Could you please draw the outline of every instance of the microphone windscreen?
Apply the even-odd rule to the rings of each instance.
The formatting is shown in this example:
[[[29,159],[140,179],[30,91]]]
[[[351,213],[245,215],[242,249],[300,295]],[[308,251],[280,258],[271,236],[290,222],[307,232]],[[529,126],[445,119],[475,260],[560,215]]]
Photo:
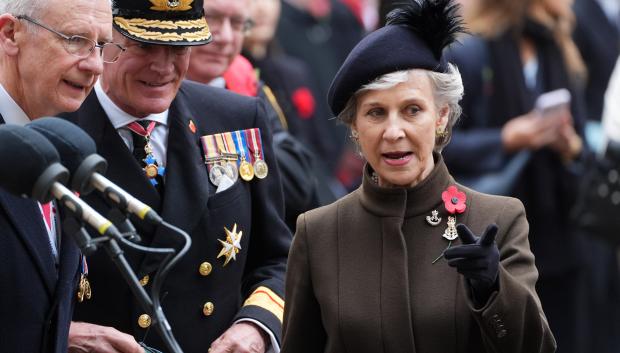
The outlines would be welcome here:
[[[68,121],[59,118],[51,117],[38,118],[25,126],[36,131],[45,136],[54,146],[58,152],[62,164],[69,170],[73,175],[86,157],[96,153],[96,144],[88,134],[76,125]]]
[[[54,147],[44,136],[33,130],[18,125],[2,124],[0,128],[0,164],[2,167],[0,173],[0,187],[16,195],[25,195],[30,196],[34,186],[38,179],[49,166],[61,160],[58,153]]]

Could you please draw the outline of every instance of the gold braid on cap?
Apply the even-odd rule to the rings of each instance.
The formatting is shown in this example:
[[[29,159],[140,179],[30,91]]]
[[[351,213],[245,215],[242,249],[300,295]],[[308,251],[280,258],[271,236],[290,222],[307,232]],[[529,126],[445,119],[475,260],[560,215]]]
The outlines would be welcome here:
[[[176,21],[178,22],[168,21],[151,20],[136,18],[128,19],[121,17],[114,17],[115,24],[135,37],[148,40],[155,40],[175,42],[176,41],[200,41],[211,36],[209,28],[204,18],[194,20]],[[167,29],[169,30],[199,28],[200,30],[196,32],[176,33],[165,33],[157,31],[149,31],[150,28]]]

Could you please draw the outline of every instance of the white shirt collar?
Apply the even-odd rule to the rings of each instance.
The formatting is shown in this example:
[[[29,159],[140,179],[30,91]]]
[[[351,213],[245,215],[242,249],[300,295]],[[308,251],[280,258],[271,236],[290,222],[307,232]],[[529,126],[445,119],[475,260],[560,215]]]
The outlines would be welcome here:
[[[99,79],[94,87],[97,97],[102,107],[115,129],[121,128],[132,122],[139,120],[146,120],[155,121],[164,126],[167,126],[167,123],[169,110],[165,110],[163,113],[152,114],[142,118],[135,117],[127,113],[117,106],[103,90]]]
[[[216,77],[216,78],[209,82],[208,85],[219,88],[226,88],[226,82],[224,78],[222,77]]]
[[[0,112],[6,124],[14,124],[23,126],[30,122],[29,118],[19,105],[13,99],[0,83]]]

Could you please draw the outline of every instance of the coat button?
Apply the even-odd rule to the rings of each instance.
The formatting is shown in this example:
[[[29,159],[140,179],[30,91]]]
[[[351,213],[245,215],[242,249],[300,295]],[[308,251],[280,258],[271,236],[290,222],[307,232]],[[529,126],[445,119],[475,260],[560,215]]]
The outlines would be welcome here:
[[[149,275],[146,275],[139,281],[142,286],[146,286],[149,283],[150,277]]]
[[[212,265],[208,262],[204,262],[200,264],[199,269],[199,273],[203,276],[207,276],[211,274],[212,270]]]
[[[142,328],[148,328],[151,324],[151,319],[149,315],[147,314],[143,314],[139,316],[138,321],[138,325]]]
[[[214,309],[214,305],[212,302],[208,302],[204,304],[203,309],[203,314],[206,316],[211,316],[213,313]]]
[[[506,336],[507,334],[507,330],[503,329],[502,329],[497,333],[497,337],[500,338],[502,338]]]

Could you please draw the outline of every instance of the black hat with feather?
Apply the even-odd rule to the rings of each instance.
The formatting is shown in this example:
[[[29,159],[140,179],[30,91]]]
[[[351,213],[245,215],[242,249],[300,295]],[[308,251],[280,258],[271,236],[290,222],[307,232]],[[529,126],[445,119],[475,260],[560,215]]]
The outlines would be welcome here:
[[[439,72],[447,72],[448,64],[442,54],[445,47],[451,44],[456,40],[456,36],[464,30],[461,17],[458,15],[459,7],[453,0],[410,0],[387,15],[387,22],[385,26],[373,32],[360,41],[350,53],[333,80],[328,95],[329,104],[335,116],[340,114],[353,94],[363,86],[383,75],[397,71],[413,69],[424,69]]]

